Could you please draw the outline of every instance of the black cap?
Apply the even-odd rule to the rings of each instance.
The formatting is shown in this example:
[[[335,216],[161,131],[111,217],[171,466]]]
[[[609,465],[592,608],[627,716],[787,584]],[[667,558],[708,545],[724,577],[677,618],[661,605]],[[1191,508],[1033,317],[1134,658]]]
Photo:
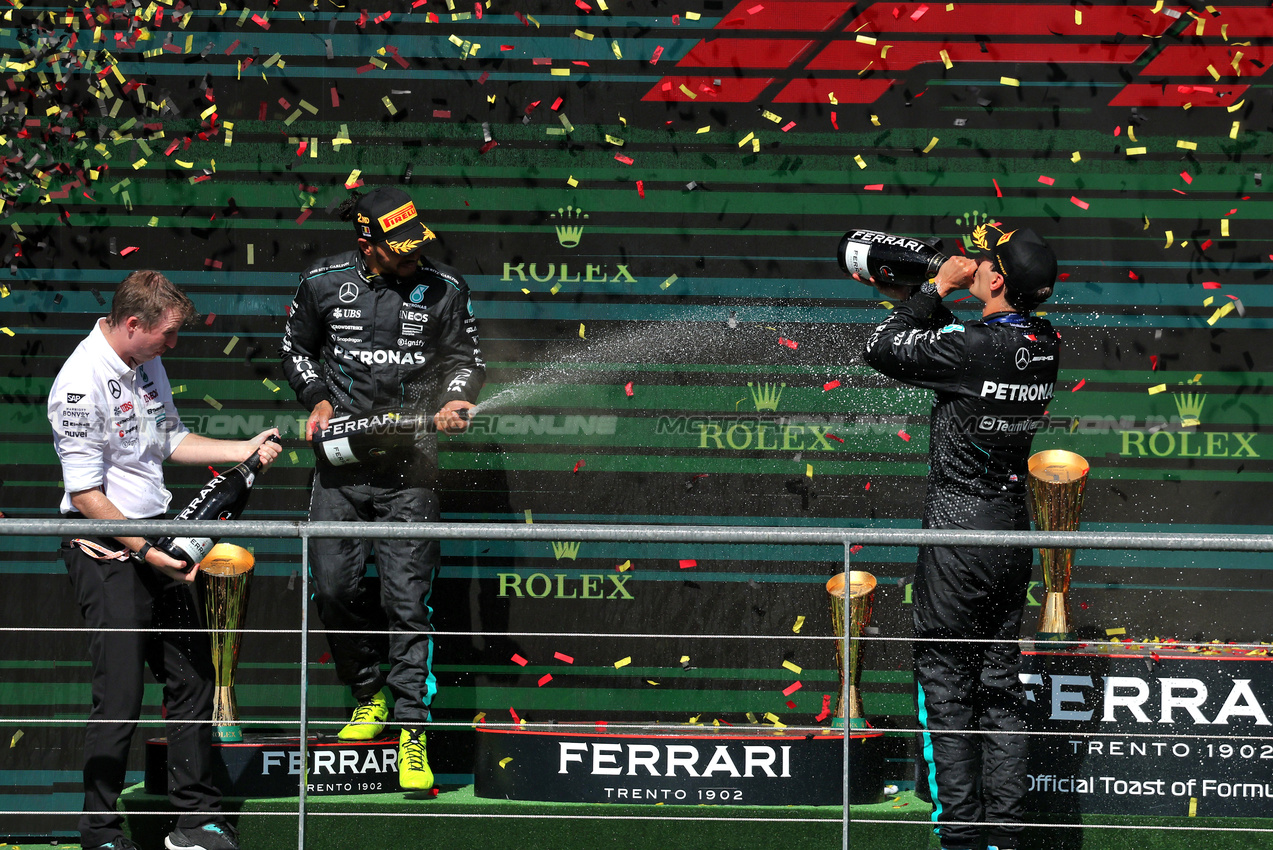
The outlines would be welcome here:
[[[354,220],[359,237],[383,246],[394,253],[401,255],[408,254],[422,247],[424,243],[437,238],[419,219],[414,203],[405,192],[394,187],[380,187],[358,198],[354,210]]]
[[[992,250],[992,265],[1005,279],[1006,287],[1010,292],[1042,299],[1040,291],[1054,286],[1057,273],[1057,259],[1051,248],[1029,227],[1002,233]]]

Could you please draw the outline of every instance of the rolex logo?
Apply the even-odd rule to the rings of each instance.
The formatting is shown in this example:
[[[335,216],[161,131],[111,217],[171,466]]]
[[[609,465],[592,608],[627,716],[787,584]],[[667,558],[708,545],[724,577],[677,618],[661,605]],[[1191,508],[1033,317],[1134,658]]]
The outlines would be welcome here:
[[[556,561],[564,558],[572,560],[576,560],[581,544],[580,542],[562,542],[552,541],[551,544]]]
[[[580,210],[567,205],[567,207],[559,209],[549,217],[560,218],[563,223],[559,224],[555,227],[559,243],[562,247],[573,248],[578,245],[583,234],[583,227],[578,222],[589,217]]]
[[[1177,394],[1173,396],[1181,421],[1181,427],[1197,427],[1200,423],[1200,416],[1206,396],[1200,394]]]
[[[748,382],[748,387],[755,406],[758,411],[767,410],[776,411],[782,393],[786,382],[779,384],[764,384]]]

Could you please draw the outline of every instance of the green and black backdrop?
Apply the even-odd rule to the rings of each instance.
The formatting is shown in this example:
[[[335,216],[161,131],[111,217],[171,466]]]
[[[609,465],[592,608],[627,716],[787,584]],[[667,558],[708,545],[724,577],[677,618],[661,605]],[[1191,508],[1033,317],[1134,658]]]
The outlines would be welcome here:
[[[297,430],[304,417],[281,374],[277,345],[300,268],[352,245],[354,233],[334,215],[349,186],[404,186],[439,237],[433,254],[467,276],[490,367],[485,415],[467,436],[443,440],[442,515],[451,521],[918,527],[926,472],[928,395],[884,381],[861,363],[860,343],[888,308],[874,291],[842,276],[833,257],[840,234],[854,226],[943,238],[946,249],[978,256],[978,228],[1032,226],[1056,247],[1064,280],[1045,309],[1065,337],[1059,385],[1036,448],[1070,448],[1092,462],[1084,529],[1262,532],[1271,494],[1267,333],[1273,127],[1268,70],[1273,16],[1266,2],[1171,3],[823,2],[812,0],[393,0],[376,3],[121,0],[61,5],[9,2],[0,16],[0,418],[0,507],[8,518],[55,517],[62,485],[44,409],[51,379],[131,269],[160,268],[191,295],[202,314],[165,359],[185,422],[209,437],[244,437],[278,425],[288,451],[261,481],[245,519],[303,519],[313,461]],[[439,719],[632,721],[811,724],[836,686],[832,645],[798,638],[832,633],[823,582],[842,567],[838,548],[560,543],[446,542],[433,605],[439,630],[494,633],[438,640]],[[77,808],[82,719],[90,702],[83,633],[67,580],[50,539],[4,537],[2,602],[2,637],[0,810],[34,812]],[[1080,551],[1072,596],[1079,633],[1231,641],[1265,638],[1267,577],[1263,556]],[[237,696],[248,723],[297,717],[299,648],[295,636],[245,636]],[[259,567],[247,626],[258,629],[299,627],[297,541],[250,540]],[[866,708],[880,726],[912,727],[906,644],[871,647],[865,676]],[[854,564],[877,575],[876,622],[883,636],[905,636],[914,549],[862,547]],[[315,637],[310,705],[319,720],[345,717],[349,703]],[[445,781],[464,781],[472,737],[457,733],[434,760]],[[0,834],[71,829],[74,818],[0,818]],[[168,482],[181,506],[209,476],[206,469],[171,467]],[[588,637],[590,633],[737,636],[728,639]],[[156,685],[145,716],[159,716]]]

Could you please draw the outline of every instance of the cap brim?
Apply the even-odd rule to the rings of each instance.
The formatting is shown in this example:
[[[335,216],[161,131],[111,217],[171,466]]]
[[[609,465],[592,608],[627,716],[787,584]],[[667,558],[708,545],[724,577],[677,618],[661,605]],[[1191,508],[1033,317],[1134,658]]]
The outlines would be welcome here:
[[[407,255],[422,248],[424,244],[437,238],[423,223],[417,220],[397,229],[391,233],[380,243],[387,250],[398,255]]]

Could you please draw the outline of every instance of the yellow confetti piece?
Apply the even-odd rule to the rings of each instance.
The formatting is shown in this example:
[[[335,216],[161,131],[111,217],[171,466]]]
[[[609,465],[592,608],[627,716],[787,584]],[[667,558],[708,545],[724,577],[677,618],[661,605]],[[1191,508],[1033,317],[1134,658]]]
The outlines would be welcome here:
[[[647,684],[654,686],[659,686],[660,683],[656,681],[652,680],[646,680]]]
[[[525,524],[533,524],[532,515],[532,509],[525,509],[524,512]]]
[[[219,411],[224,406],[214,398],[209,395],[205,395],[203,400],[210,406]]]
[[[681,92],[691,99],[697,99],[697,94],[692,91],[686,86],[684,84],[680,84],[679,89]]]
[[[551,68],[550,71],[550,75],[557,76],[570,76],[570,68]]]
[[[592,41],[595,37],[594,35],[578,29],[573,32],[575,36],[583,40]]]
[[[1071,163],[1078,163],[1081,159],[1081,153],[1078,151],[1074,151],[1071,155]]]
[[[604,134],[605,141],[613,145],[619,146],[623,146],[626,142],[622,139],[608,134]]]
[[[934,136],[923,150],[925,154],[929,152],[937,145],[939,141],[938,137]]]
[[[381,101],[385,106],[391,115],[395,115],[398,110],[391,100],[388,95],[381,97]]]
[[[953,64],[949,57],[948,51],[944,49],[940,51],[939,55],[946,69],[948,70],[953,68]]]
[[[833,105],[838,105],[838,100],[836,97],[834,92],[829,92],[828,95],[829,103]]]
[[[1220,319],[1227,315],[1235,309],[1234,303],[1231,300],[1215,311],[1211,317],[1209,317],[1207,321],[1208,325],[1213,325]]]
[[[801,667],[788,660],[784,660],[782,667],[798,675],[802,674],[803,670]]]
[[[524,294],[529,295],[531,294],[529,289],[525,288],[520,289]]]
[[[280,389],[280,387],[267,378],[263,380],[263,385],[272,392],[278,392]]]
[[[1126,155],[1129,156],[1143,155],[1147,153],[1147,148],[1143,146],[1139,147],[1129,148],[1126,151]]]
[[[867,165],[863,158],[859,155],[854,155],[854,161],[860,169],[866,169]]]
[[[617,40],[612,40],[611,47],[613,53],[617,59],[623,59],[622,54],[620,46]]]
[[[141,158],[132,164],[132,166],[135,170],[139,170],[147,165],[147,161],[145,158]]]
[[[764,718],[772,723],[777,728],[786,728],[786,725],[781,722],[778,716],[771,712],[765,712]]]
[[[557,283],[552,287],[550,289],[550,293],[554,295],[560,291],[561,287],[561,283]]]
[[[171,390],[174,395],[180,394],[185,392],[187,388],[186,385],[179,385]]]
[[[1148,394],[1158,394],[1166,391],[1167,387],[1166,384],[1160,384],[1155,386],[1148,388]]]
[[[856,41],[863,44],[874,45],[877,43],[877,39],[873,37],[862,34],[858,34],[856,37]]]
[[[674,274],[660,284],[660,289],[667,289],[673,283],[680,278]]]
[[[753,152],[759,152],[760,148],[760,142],[758,138],[752,140],[752,146]]]
[[[1180,149],[1197,151],[1197,143],[1195,142],[1181,140],[1177,140],[1176,147]]]
[[[1000,77],[1000,85],[1020,87],[1020,83],[1019,79],[1003,76]]]
[[[1122,635],[1126,635],[1126,629],[1121,627],[1116,628],[1112,628],[1106,629],[1106,636]]]
[[[1214,80],[1219,81],[1221,76],[1218,72],[1214,67],[1214,66],[1210,64],[1206,66],[1206,69],[1211,76],[1212,76]],[[1199,21],[1199,30],[1203,29],[1202,28],[1202,23],[1203,22]]]
[[[582,322],[579,326],[579,336],[582,340],[586,338],[585,333],[585,326]]]
[[[1230,219],[1222,219],[1220,223],[1221,225],[1221,237],[1230,237],[1229,227]]]
[[[1164,4],[1164,0],[1157,0],[1156,5],[1152,8],[1151,13],[1158,14],[1162,9]]]
[[[631,656],[619,660],[615,662],[613,666],[617,669],[627,666],[631,663]]]
[[[738,147],[742,147],[752,140],[754,137],[754,133],[749,133],[738,143]]]
[[[1082,11],[1076,8],[1074,13],[1075,25],[1080,27],[1082,24]]]
[[[1127,130],[1128,137],[1130,141],[1134,142],[1138,142],[1135,136],[1135,131],[1133,125],[1128,125]]]
[[[1166,237],[1166,241],[1163,247],[1167,248],[1171,246],[1173,242],[1173,231],[1167,230],[1165,233]]]
[[[0,332],[2,332],[6,335],[10,337],[15,337],[16,335],[10,328],[6,327],[0,327]]]
[[[1209,296],[1202,302],[1203,306],[1210,306],[1214,300],[1214,296]]]
[[[799,633],[801,630],[807,618],[803,615],[798,615],[792,628],[793,633]]]
[[[806,464],[806,471],[805,473],[808,478],[812,479],[813,475],[813,468],[812,464]]]
[[[247,246],[247,254],[246,261],[248,265],[254,265],[254,243],[249,243]]]
[[[873,113],[870,117],[871,122],[873,126],[881,126],[878,116]]]
[[[1188,817],[1196,817],[1197,809],[1198,799],[1194,797],[1190,797]]]
[[[701,18],[701,14],[697,12],[686,12],[684,17],[688,20],[693,20],[697,21]]]
[[[223,350],[223,354],[228,355],[235,346],[239,340],[237,336],[233,336]]]
[[[781,117],[774,113],[768,110],[762,110],[762,117],[775,123],[781,122]]]
[[[11,738],[10,748],[14,748],[24,735],[24,731],[20,729],[15,732]]]
[[[621,572],[628,571],[631,567],[631,563],[630,559],[624,562],[616,567],[616,571]]]
[[[1236,140],[1238,136],[1240,126],[1240,122],[1235,121],[1232,124],[1229,136],[1230,139]]]
[[[513,757],[505,757],[499,761],[499,766],[502,768],[506,768],[507,765],[513,761]]]

